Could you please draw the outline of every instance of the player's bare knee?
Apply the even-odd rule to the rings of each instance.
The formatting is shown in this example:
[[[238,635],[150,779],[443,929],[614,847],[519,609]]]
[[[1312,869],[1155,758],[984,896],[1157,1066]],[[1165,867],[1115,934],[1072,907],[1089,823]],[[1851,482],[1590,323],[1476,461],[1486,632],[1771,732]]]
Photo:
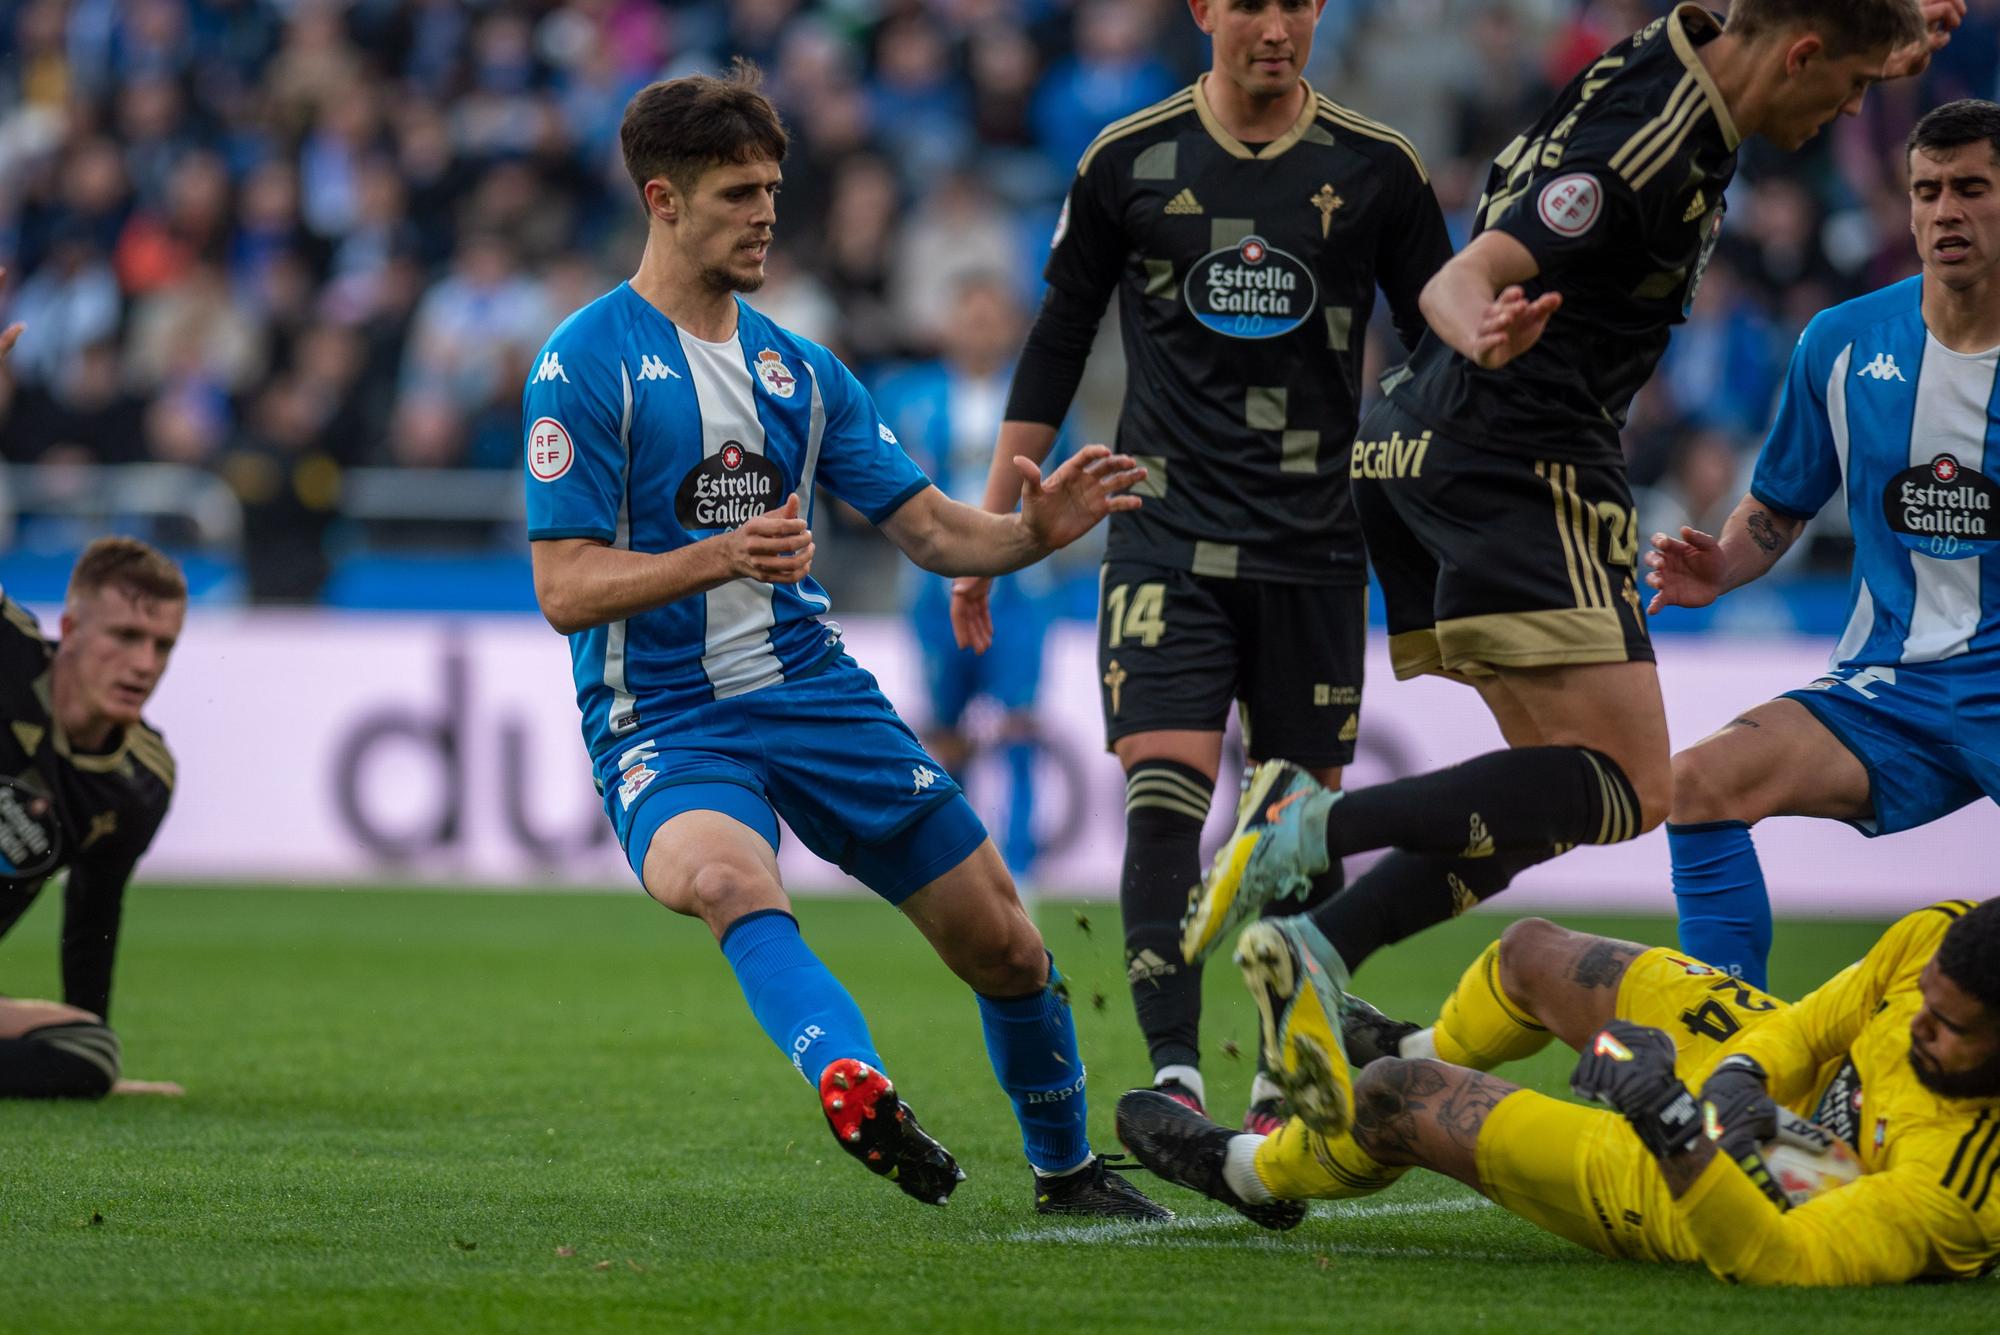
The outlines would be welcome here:
[[[1648,832],[1666,820],[1673,806],[1675,775],[1671,761],[1655,760],[1637,766],[1628,771],[1628,779],[1638,800],[1639,812],[1634,836]]]
[[[1712,747],[1698,744],[1676,754],[1671,762],[1672,786],[1671,819],[1679,825],[1729,820],[1748,820],[1753,818],[1748,810],[1742,784],[1728,773],[1728,768]]]
[[[769,906],[770,891],[769,878],[761,869],[724,860],[700,865],[685,879],[685,894],[664,901],[677,911],[700,917],[718,930],[746,913]]]
[[[1355,1075],[1353,1137],[1363,1152],[1383,1165],[1390,1166],[1418,1163],[1424,1103],[1411,1097],[1413,1088],[1442,1088],[1449,1068],[1442,1062],[1419,1058],[1384,1057],[1369,1064]]]
[[[1562,970],[1566,942],[1576,935],[1548,920],[1527,917],[1510,924],[1502,933],[1499,944],[1498,967],[1501,989],[1517,1004],[1532,1008],[1533,1000],[1551,977]]]
[[[978,976],[969,980],[977,991],[993,996],[1024,996],[1038,991],[1048,980],[1048,953],[1039,931],[1022,915],[1014,930],[991,942],[982,944],[968,971]]]

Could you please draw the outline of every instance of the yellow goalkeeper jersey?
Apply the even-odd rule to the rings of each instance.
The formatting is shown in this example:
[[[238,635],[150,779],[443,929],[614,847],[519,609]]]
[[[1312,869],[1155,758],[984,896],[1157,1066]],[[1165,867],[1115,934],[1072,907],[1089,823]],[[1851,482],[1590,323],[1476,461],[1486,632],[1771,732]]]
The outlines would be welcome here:
[[[1867,955],[1795,1005],[1744,1031],[1726,1050],[1751,1055],[1768,1071],[1775,1100],[1828,1126],[1854,1146],[1866,1170],[1860,1179],[1782,1214],[1733,1164],[1719,1155],[1676,1205],[1705,1262],[1721,1278],[1742,1282],[1838,1285],[1977,1276],[2000,1263],[2000,1100],[1943,1099],[1920,1084],[1909,1063],[1910,1023],[1922,1004],[1917,979],[1951,924],[1974,904],[1957,899],[1929,906],[1893,924]]]

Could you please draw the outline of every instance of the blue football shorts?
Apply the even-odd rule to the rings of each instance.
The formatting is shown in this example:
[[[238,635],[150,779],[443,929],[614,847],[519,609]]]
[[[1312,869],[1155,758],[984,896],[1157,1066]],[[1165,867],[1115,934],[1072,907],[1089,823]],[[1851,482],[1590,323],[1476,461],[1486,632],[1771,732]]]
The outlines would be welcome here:
[[[1039,692],[1049,615],[1043,598],[1023,589],[1020,580],[1005,576],[995,581],[989,606],[994,628],[994,643],[983,655],[957,647],[949,619],[949,581],[927,578],[909,615],[920,649],[935,722],[940,728],[956,728],[971,700],[983,694],[1008,712],[1022,712],[1033,706]]]
[[[988,836],[959,787],[901,720],[870,674],[843,652],[809,676],[662,716],[621,739],[595,765],[607,812],[636,875],[657,830],[673,817],[691,810],[719,811],[758,832],[777,850],[780,817],[815,855],[842,868],[894,905],[968,858]]]
[[[1781,697],[1798,701],[1862,763],[1869,777],[1874,819],[1850,822],[1871,837],[1923,826],[1984,797],[2000,802],[2000,670],[1981,656],[1965,655],[1939,663],[1839,669]]]

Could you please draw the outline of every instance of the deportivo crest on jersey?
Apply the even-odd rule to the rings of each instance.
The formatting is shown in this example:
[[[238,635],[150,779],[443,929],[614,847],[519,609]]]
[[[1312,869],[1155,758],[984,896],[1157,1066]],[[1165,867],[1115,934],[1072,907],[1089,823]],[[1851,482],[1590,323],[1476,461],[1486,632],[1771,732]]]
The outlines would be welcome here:
[[[658,772],[641,762],[625,770],[622,775],[619,790],[619,795],[622,806],[629,810],[637,798],[652,781],[659,777]]]
[[[1996,532],[1996,501],[2000,501],[2000,489],[1982,472],[1965,469],[1951,453],[1938,453],[1929,464],[1912,467],[1893,475],[1883,492],[1883,512],[1889,528],[1903,545],[1922,554],[1944,560],[1960,560],[1990,552],[2000,540],[2000,532]]]
[[[796,392],[796,379],[777,351],[766,348],[757,354],[755,370],[758,380],[768,392],[777,397],[788,399]]]
[[[566,384],[570,382],[554,349],[545,353],[543,359],[533,377],[531,383],[539,383],[560,380]]]
[[[1318,299],[1317,283],[1310,268],[1289,253],[1270,246],[1259,236],[1248,236],[1232,246],[1209,252],[1190,268],[1184,284],[1184,300],[1189,310],[1205,327],[1229,337],[1267,340],[1297,329],[1312,314]]]
[[[886,423],[878,422],[878,436],[886,443],[899,446],[899,441],[896,435]]]
[[[676,492],[675,514],[683,528],[691,531],[735,528],[781,504],[786,482],[778,466],[763,455],[751,453],[739,442],[732,440],[687,473]]]
[[[573,441],[561,423],[552,418],[543,417],[536,420],[529,429],[527,439],[528,461],[532,477],[541,482],[548,483],[561,478],[570,470],[575,458]]]

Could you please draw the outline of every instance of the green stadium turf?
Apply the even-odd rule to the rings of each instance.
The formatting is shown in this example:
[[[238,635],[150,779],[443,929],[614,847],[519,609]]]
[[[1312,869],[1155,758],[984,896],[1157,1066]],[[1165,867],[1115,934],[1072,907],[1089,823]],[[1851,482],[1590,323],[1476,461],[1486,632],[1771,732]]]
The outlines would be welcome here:
[[[1698,1270],[1610,1263],[1538,1232],[1454,1184],[1416,1174],[1370,1202],[1320,1207],[1296,1232],[1274,1235],[1141,1174],[1181,1218],[1167,1227],[1057,1225],[1034,1216],[1016,1131],[988,1070],[974,1005],[909,928],[873,901],[809,902],[801,911],[810,938],[861,999],[892,1074],[971,1175],[946,1210],[920,1207],[837,1152],[808,1093],[755,1027],[723,962],[700,928],[631,897],[146,888],[128,906],[116,1009],[130,1076],[183,1081],[187,1098],[0,1106],[0,1330],[25,1332],[264,1331],[1281,1331],[1985,1331],[2000,1329],[1995,1283],[1865,1292],[1760,1292],[1726,1288]],[[1099,1147],[1109,1149],[1116,1093],[1146,1076],[1122,979],[1114,908],[1046,903],[1038,914],[1077,999]],[[1476,915],[1371,961],[1357,988],[1393,1012],[1427,1016],[1501,918]],[[1238,1114],[1250,1079],[1254,1013],[1229,967],[1209,977],[1210,1094],[1219,1114]],[[1864,951],[1877,926],[1802,922],[1780,926],[1776,988],[1795,995]],[[55,993],[57,906],[44,902],[0,948],[0,989],[19,996]],[[1670,940],[1664,920],[1622,919],[1576,924],[1656,943]],[[1549,1052],[1513,1075],[1560,1090],[1569,1063]]]

